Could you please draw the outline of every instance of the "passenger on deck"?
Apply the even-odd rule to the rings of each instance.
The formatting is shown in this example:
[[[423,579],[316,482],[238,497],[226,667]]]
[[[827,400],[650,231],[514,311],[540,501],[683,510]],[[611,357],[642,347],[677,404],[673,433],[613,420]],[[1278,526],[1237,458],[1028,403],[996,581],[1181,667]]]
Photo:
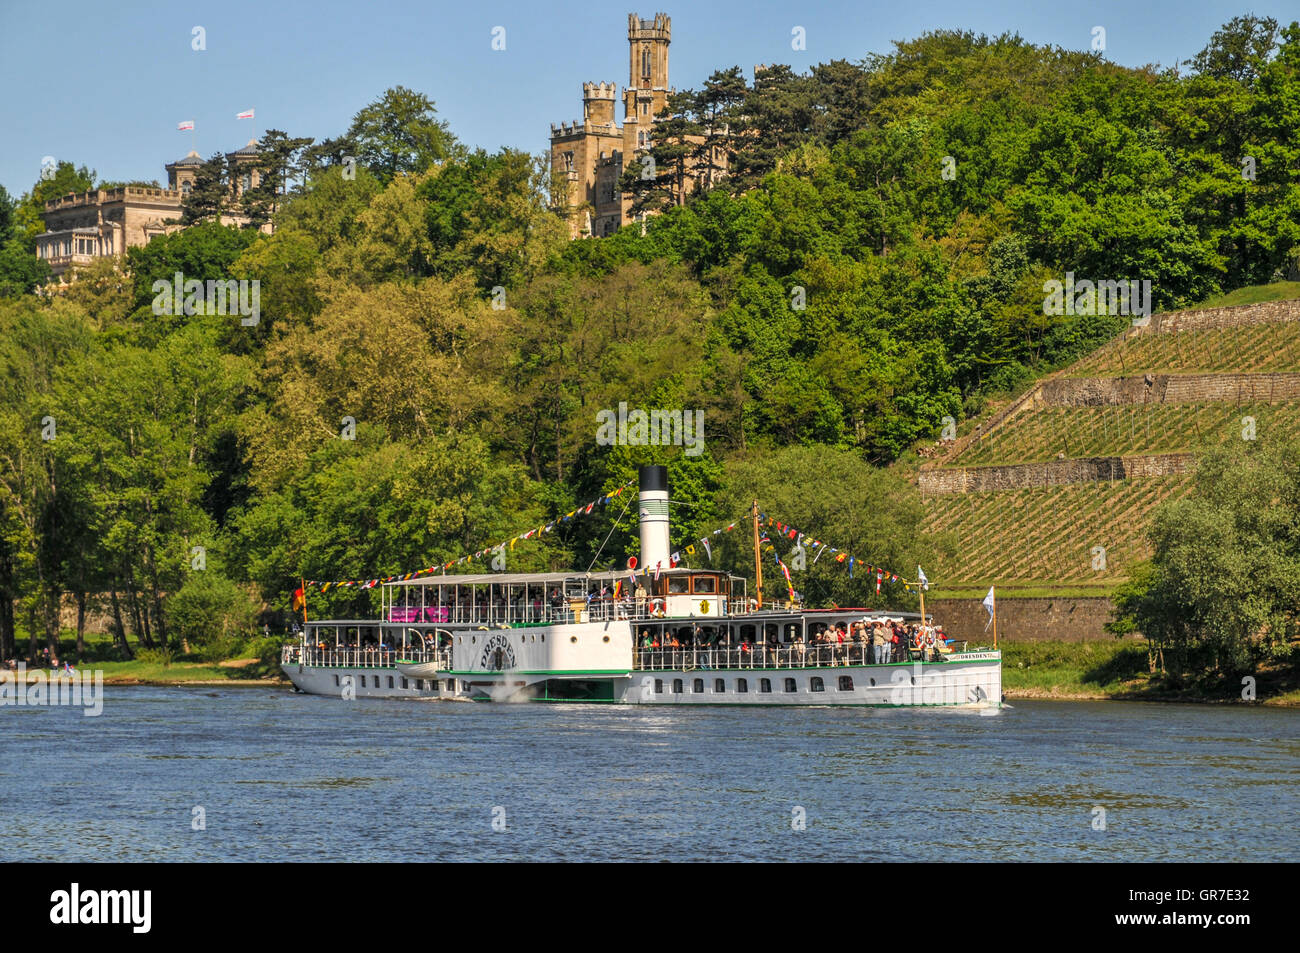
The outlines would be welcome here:
[[[890,664],[892,655],[892,631],[882,622],[878,629],[880,636],[880,641],[875,647],[876,663],[881,665]]]
[[[948,638],[944,632],[942,626],[935,626],[935,645],[936,653],[943,654],[948,654],[953,651],[949,643]]]

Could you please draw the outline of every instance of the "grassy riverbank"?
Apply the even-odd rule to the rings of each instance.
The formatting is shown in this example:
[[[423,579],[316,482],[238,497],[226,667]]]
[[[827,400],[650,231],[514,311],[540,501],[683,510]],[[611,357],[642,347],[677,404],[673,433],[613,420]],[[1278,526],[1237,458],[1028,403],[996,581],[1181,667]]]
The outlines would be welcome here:
[[[127,685],[262,685],[271,686],[288,684],[277,666],[270,670],[257,657],[214,662],[176,660],[168,664],[151,661],[104,661],[89,663],[84,668],[104,671],[104,684]]]
[[[1149,673],[1146,641],[1109,639],[1083,642],[1003,642],[999,647],[1003,653],[1003,690],[1008,699],[1100,699],[1228,703],[1242,703],[1242,678],[1206,679],[1178,685],[1163,675]],[[1300,708],[1300,680],[1293,665],[1260,670],[1256,675],[1255,693],[1259,703]]]
[[[274,638],[257,638],[249,640],[230,640],[189,653],[133,646],[137,657],[123,661],[108,635],[88,635],[81,661],[77,662],[75,639],[65,633],[59,644],[58,658],[72,662],[80,671],[103,671],[105,684],[128,685],[280,685],[288,683],[279,669],[279,640]],[[25,648],[28,643],[25,637],[18,643]]]

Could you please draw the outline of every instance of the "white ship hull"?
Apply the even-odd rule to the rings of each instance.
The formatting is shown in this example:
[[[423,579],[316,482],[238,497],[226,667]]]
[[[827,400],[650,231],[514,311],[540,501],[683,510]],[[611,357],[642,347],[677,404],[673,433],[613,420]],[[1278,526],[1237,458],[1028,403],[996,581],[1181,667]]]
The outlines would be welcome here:
[[[799,668],[742,668],[612,672],[434,671],[430,664],[383,667],[318,666],[287,664],[281,666],[296,688],[306,693],[351,698],[408,698],[452,700],[615,703],[634,705],[845,705],[849,706],[999,708],[1002,700],[1000,652],[982,652],[956,656],[937,662],[909,662],[886,665],[845,665]]]

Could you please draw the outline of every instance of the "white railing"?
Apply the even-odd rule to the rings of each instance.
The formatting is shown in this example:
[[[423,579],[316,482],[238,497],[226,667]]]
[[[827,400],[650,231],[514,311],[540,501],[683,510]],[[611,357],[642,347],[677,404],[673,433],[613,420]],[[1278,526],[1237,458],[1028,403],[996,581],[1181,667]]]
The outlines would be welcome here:
[[[846,643],[838,645],[784,643],[743,647],[695,648],[637,648],[634,669],[644,671],[679,671],[727,669],[769,669],[850,666],[907,662],[933,656],[916,648],[894,646],[888,656],[872,647],[859,643]]]
[[[451,666],[451,651],[450,647],[434,650],[411,648],[405,650],[374,647],[316,647],[296,645],[285,645],[282,655],[282,663],[321,667],[391,668],[400,663],[437,663],[439,670],[449,670]]]
[[[663,617],[663,600],[626,598],[615,599],[609,596],[586,599],[566,599],[562,602],[521,605],[458,604],[453,606],[421,607],[392,606],[388,609],[386,621],[411,624],[430,623],[457,625],[489,625],[568,624],[580,622],[601,622],[609,620],[647,621]]]

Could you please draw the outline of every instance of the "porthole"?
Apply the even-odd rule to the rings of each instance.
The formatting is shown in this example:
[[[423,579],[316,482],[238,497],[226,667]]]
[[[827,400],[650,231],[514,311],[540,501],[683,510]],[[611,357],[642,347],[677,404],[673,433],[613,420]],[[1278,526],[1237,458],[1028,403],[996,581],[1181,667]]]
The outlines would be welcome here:
[[[603,642],[605,643],[609,643],[610,639],[608,635],[607,635],[603,637]]]
[[[571,642],[576,644],[577,640],[578,641],[576,636],[571,636],[570,640]]]

